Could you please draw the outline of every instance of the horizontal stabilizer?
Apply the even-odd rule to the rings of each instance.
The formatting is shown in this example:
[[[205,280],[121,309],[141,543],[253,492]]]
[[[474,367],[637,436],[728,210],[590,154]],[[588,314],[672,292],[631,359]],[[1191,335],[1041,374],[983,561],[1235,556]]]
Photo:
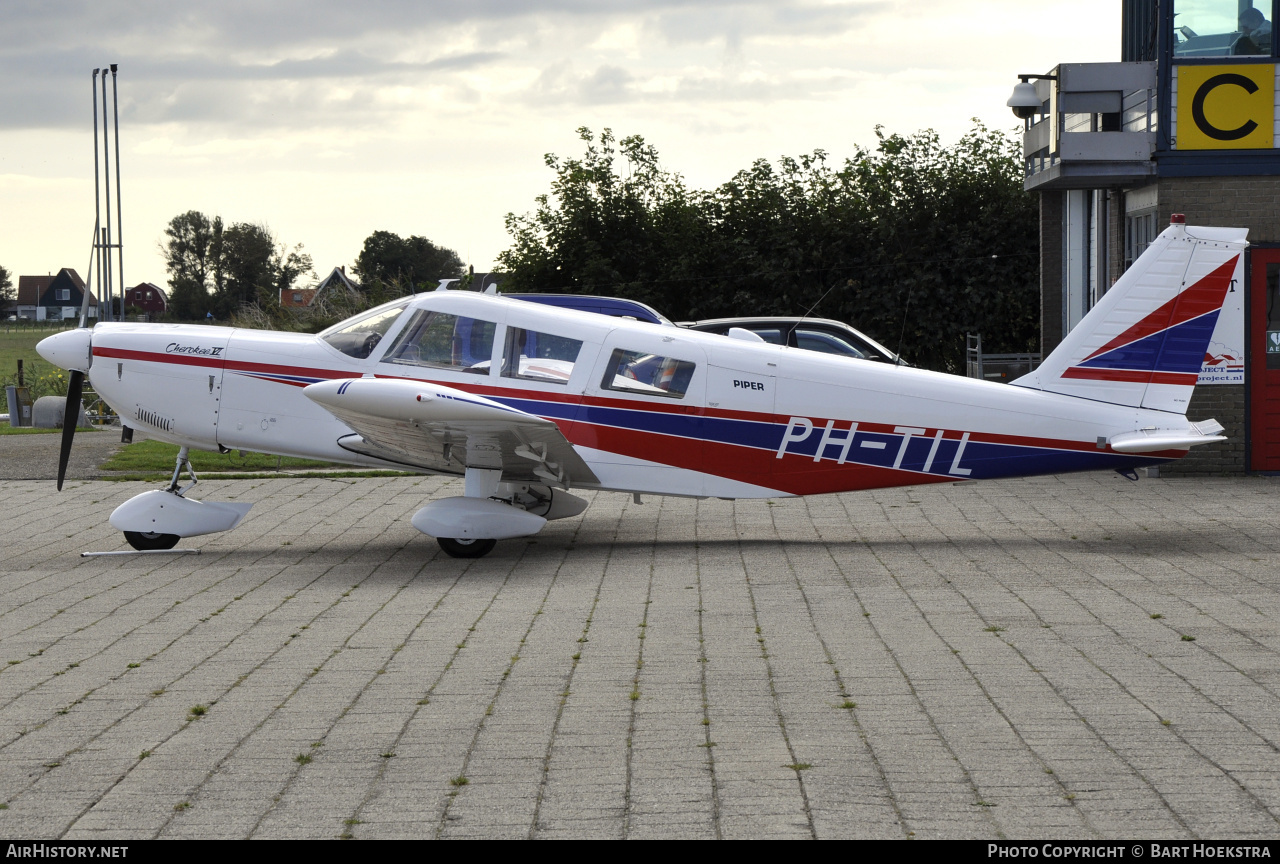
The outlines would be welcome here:
[[[1143,453],[1170,450],[1183,450],[1194,446],[1227,440],[1226,436],[1219,434],[1225,429],[1213,419],[1191,424],[1186,430],[1171,430],[1163,429],[1143,430],[1119,434],[1109,439],[1108,443],[1112,450],[1123,453]]]

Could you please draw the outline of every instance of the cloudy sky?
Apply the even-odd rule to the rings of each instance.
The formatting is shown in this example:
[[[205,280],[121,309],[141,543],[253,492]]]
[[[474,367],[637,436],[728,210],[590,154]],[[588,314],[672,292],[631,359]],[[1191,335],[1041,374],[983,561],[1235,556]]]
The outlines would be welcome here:
[[[950,144],[977,118],[998,129],[1016,128],[1005,103],[1019,72],[1043,72],[1056,63],[1119,59],[1119,2],[1096,0],[1014,3],[1007,0],[699,0],[346,0],[74,2],[70,0],[1,0],[0,5],[0,263],[15,274],[46,273],[68,265],[85,275],[93,226],[92,69],[118,62],[126,281],[166,284],[159,243],[168,219],[189,209],[267,225],[282,242],[304,244],[320,272],[352,262],[373,229],[428,236],[484,271],[508,244],[503,216],[528,211],[552,179],[543,154],[579,155],[579,126],[642,135],[659,150],[664,165],[703,189],[720,183],[755,159],[824,149],[838,159],[873,143],[877,123],[893,133],[935,128]]]

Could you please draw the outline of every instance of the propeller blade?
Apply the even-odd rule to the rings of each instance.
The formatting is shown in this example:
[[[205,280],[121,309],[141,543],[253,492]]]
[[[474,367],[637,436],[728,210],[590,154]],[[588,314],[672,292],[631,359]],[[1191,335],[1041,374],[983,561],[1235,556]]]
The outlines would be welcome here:
[[[82,389],[85,372],[77,370],[72,370],[70,376],[66,406],[64,411],[63,426],[57,481],[58,492],[62,490],[74,435],[78,421],[81,408]]]

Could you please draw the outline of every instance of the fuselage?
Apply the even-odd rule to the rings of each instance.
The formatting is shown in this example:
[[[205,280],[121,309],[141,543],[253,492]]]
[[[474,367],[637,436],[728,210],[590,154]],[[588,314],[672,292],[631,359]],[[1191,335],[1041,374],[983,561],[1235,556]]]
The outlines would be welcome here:
[[[696,496],[769,497],[1107,468],[1123,470],[1180,457],[1184,449],[1138,455],[1115,452],[1105,443],[1110,436],[1150,427],[1187,426],[1183,416],[906,368],[459,291],[418,295],[375,314],[366,334],[359,316],[317,336],[197,325],[97,324],[92,335],[91,384],[127,423],[154,437],[198,449],[238,449],[383,467],[394,464],[351,452],[337,443],[353,431],[302,393],[304,386],[324,380],[370,377],[427,381],[483,396],[555,422],[600,479],[588,488]],[[405,353],[406,334],[431,312],[454,327],[434,349],[421,341],[412,357]]]

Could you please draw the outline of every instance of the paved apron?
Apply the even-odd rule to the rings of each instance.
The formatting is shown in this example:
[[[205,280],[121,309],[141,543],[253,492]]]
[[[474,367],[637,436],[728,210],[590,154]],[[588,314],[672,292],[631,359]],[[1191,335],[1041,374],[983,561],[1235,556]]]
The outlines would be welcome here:
[[[0,801],[3,838],[295,837],[480,837],[1273,838],[1280,833],[1280,539],[1275,478],[1142,480],[1097,474],[745,503],[599,494],[587,512],[472,562],[447,558],[408,522],[425,501],[460,491],[440,478],[202,481],[197,497],[255,502],[248,520],[233,532],[185,541],[203,555],[79,558],[79,551],[125,548],[106,516],[146,484],[74,481],[59,495],[51,482],[0,481]]]

